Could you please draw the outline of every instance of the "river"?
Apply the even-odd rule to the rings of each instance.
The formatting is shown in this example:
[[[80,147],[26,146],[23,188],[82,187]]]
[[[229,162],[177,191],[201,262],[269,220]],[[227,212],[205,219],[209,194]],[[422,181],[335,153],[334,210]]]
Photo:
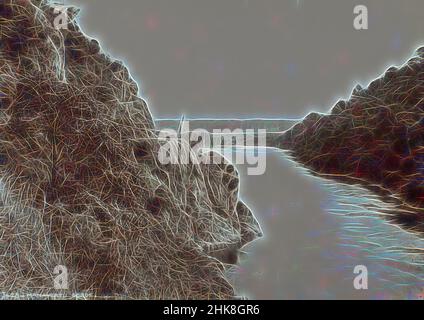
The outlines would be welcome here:
[[[265,236],[244,248],[245,253],[241,255],[240,264],[228,273],[239,295],[255,299],[422,299],[424,292],[424,240],[389,223],[383,216],[390,206],[360,187],[338,183],[309,175],[305,170],[291,160],[282,151],[269,149],[260,151],[267,154],[267,166],[265,174],[261,176],[248,176],[245,165],[238,165],[241,178],[241,197],[254,212],[262,227]],[[364,265],[368,271],[368,290],[355,290],[353,283],[355,277],[354,268],[358,265]]]

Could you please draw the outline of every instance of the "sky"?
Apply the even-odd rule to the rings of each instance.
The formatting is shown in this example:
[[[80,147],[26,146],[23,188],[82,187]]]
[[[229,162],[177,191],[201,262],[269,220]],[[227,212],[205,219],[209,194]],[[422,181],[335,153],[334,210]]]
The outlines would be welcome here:
[[[424,25],[422,18],[424,4],[422,0],[249,0],[119,0],[67,0],[66,4],[73,4],[82,8],[80,23],[87,34],[100,40],[102,47],[115,58],[123,60],[129,67],[140,88],[140,93],[148,102],[154,116],[162,118],[186,116],[219,117],[257,117],[299,118],[311,111],[327,111],[340,98],[348,98],[356,83],[366,86],[368,82],[377,77],[391,64],[402,64],[423,41]],[[354,30],[354,6],[363,4],[369,8],[369,30]]]

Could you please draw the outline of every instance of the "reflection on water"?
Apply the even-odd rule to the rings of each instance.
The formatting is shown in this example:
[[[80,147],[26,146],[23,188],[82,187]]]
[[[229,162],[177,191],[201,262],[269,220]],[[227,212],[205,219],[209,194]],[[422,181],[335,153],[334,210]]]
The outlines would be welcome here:
[[[361,255],[365,261],[369,261],[370,277],[378,280],[379,291],[410,299],[418,296],[424,288],[424,240],[416,235],[407,232],[397,226],[390,224],[385,217],[385,213],[396,209],[387,204],[382,202],[366,190],[356,186],[344,185],[317,179],[318,183],[322,182],[324,187],[328,189],[332,196],[326,208],[330,214],[336,215],[341,222],[341,229],[337,232],[340,240],[339,246],[344,248],[342,254],[346,260],[354,260],[356,256]]]
[[[246,167],[239,166],[242,186],[241,195],[255,213],[264,230],[265,237],[245,248],[246,256],[241,258],[241,264],[231,272],[231,276],[240,295],[255,299],[394,299],[416,299],[421,297],[424,292],[424,239],[407,232],[389,222],[383,216],[395,208],[383,202],[366,190],[356,186],[343,184],[308,175],[306,171],[288,159],[284,153],[276,150],[267,150],[267,170],[264,176],[255,177],[246,175]],[[369,273],[369,290],[355,290],[353,286],[354,270],[355,265],[366,265]]]

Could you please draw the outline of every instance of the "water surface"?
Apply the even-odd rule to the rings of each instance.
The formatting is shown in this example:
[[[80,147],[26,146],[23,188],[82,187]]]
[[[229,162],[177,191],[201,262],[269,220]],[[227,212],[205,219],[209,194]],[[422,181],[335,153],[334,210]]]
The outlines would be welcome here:
[[[232,275],[238,294],[255,299],[419,299],[424,291],[424,240],[388,222],[383,215],[390,209],[390,205],[381,201],[374,195],[360,187],[338,183],[309,175],[305,170],[290,160],[283,152],[276,150],[267,150],[267,170],[264,176],[246,176],[246,166],[238,165],[241,176],[241,196],[252,209],[263,227],[265,237],[245,247],[246,254],[242,259],[240,266],[235,268]],[[355,275],[353,271],[356,265],[365,265],[369,273],[368,290],[356,290],[353,285]]]

